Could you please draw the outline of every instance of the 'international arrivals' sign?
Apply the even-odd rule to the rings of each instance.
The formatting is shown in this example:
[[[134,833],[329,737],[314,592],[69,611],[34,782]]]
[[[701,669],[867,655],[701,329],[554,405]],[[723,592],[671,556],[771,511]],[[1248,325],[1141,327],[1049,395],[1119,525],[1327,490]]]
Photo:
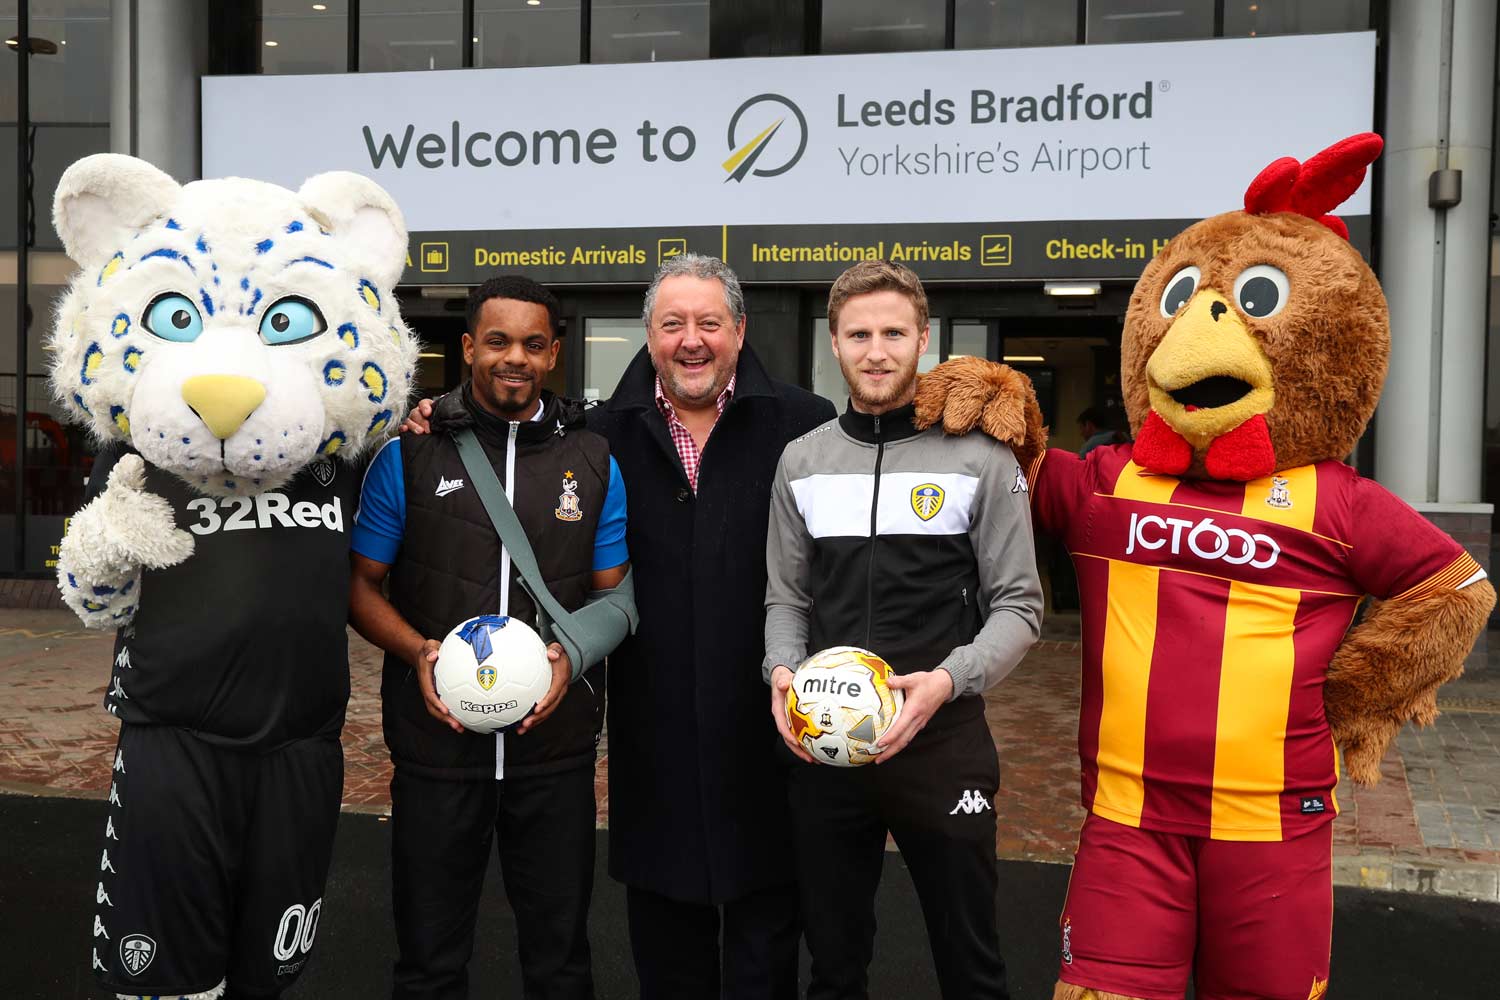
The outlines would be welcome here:
[[[245,175],[296,187],[309,175],[329,169],[357,170],[381,182],[400,203],[412,233],[408,282],[470,283],[503,269],[558,282],[645,281],[663,259],[690,248],[722,255],[748,280],[828,280],[853,261],[876,255],[905,262],[929,279],[1130,278],[1185,223],[1239,206],[1247,182],[1276,156],[1305,157],[1372,124],[1375,35],[1366,33],[1146,44],[407,73],[203,78],[204,176]],[[1342,207],[1357,243],[1368,245],[1369,183]]]

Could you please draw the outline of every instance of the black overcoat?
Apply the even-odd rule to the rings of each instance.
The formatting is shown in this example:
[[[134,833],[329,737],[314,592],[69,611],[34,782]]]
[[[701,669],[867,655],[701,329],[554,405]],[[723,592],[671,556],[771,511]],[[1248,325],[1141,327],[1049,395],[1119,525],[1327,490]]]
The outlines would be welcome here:
[[[632,360],[610,401],[589,411],[589,427],[607,438],[624,480],[628,499],[628,540],[641,627],[609,657],[608,736],[610,872],[624,883],[680,900],[718,904],[792,880],[784,765],[762,675],[766,541],[771,485],[784,445],[836,415],[831,403],[802,389],[772,380],[747,344],[739,356],[735,394],[705,444],[695,497],[654,397],[655,373],[645,348]]]

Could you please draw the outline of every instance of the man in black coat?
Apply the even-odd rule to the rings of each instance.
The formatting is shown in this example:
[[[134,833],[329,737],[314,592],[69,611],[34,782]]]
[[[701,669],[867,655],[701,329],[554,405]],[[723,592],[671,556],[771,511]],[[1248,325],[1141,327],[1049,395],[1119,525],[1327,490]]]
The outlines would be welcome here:
[[[664,264],[647,292],[643,311],[648,343],[625,371],[610,402],[589,412],[588,427],[606,437],[632,494],[626,541],[634,564],[640,627],[609,657],[608,746],[611,875],[626,885],[632,947],[643,998],[795,998],[799,931],[784,773],[761,679],[768,514],[772,481],[784,445],[837,415],[828,400],[771,379],[745,341],[744,299],[734,272],[716,258],[686,253]]]

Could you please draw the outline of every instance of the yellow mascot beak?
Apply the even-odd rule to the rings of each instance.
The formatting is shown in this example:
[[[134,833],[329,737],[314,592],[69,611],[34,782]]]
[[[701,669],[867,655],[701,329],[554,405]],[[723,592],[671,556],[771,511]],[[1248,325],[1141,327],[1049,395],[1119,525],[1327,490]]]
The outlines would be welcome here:
[[[1150,404],[1166,423],[1196,449],[1204,449],[1214,440],[1258,414],[1265,414],[1274,405],[1274,380],[1271,364],[1257,341],[1228,300],[1212,289],[1201,289],[1178,316],[1146,364]]]
[[[201,375],[188,378],[182,384],[181,393],[184,400],[200,418],[214,436],[222,441],[231,437],[266,398],[266,388],[260,381],[245,376],[223,375]]]

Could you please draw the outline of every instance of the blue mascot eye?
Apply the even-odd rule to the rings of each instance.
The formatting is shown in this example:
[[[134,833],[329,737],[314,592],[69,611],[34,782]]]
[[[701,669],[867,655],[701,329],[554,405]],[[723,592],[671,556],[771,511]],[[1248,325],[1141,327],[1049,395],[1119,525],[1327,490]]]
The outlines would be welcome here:
[[[280,300],[266,311],[260,325],[260,336],[269,345],[282,345],[298,343],[319,335],[327,329],[326,323],[315,305],[305,299],[292,297]]]
[[[203,323],[199,310],[190,299],[180,293],[168,293],[158,297],[148,306],[143,323],[151,333],[164,340],[186,343],[196,340],[203,331]]]

